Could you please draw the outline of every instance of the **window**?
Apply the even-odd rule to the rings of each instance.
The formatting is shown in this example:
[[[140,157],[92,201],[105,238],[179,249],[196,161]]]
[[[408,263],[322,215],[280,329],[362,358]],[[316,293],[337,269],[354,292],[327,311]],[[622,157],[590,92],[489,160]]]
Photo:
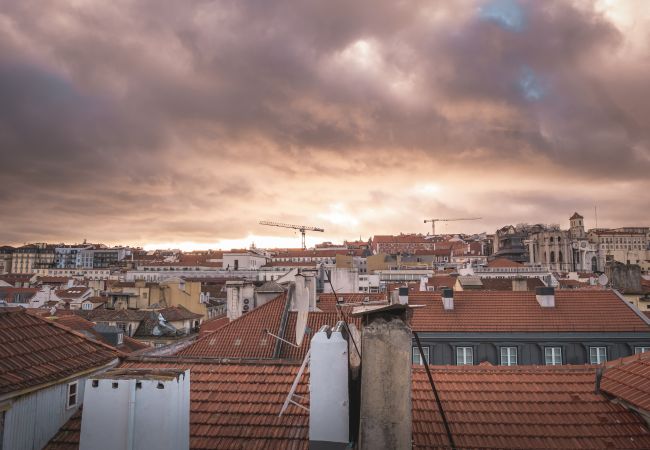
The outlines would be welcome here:
[[[68,384],[67,393],[67,398],[66,409],[74,408],[77,404],[78,396],[78,382],[76,381]]]
[[[122,333],[118,333],[117,336],[117,345],[122,345],[123,343],[123,338],[124,334]]]
[[[603,363],[607,361],[606,351],[606,347],[590,347],[590,364],[599,364]]]
[[[545,365],[562,365],[562,351],[561,347],[545,347]]]
[[[635,354],[645,353],[646,352],[650,352],[650,347],[644,346],[640,347],[635,347]]]
[[[423,365],[420,354],[419,349],[417,346],[413,346],[412,349],[412,363],[415,364],[419,365]],[[428,364],[429,360],[429,347],[423,346],[422,349],[424,354],[425,360]]]
[[[457,347],[456,351],[457,353],[457,365],[473,365],[473,347]]]
[[[501,365],[512,366],[517,364],[517,347],[501,347],[500,352],[501,350]]]

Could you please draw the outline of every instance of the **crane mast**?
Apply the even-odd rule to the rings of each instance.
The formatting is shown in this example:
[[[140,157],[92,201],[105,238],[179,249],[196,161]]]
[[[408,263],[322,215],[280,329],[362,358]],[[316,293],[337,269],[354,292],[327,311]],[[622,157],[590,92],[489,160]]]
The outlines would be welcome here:
[[[294,229],[300,231],[302,238],[302,248],[306,250],[306,231],[311,231],[322,232],[326,231],[323,228],[307,226],[305,225],[296,225],[276,222],[268,221],[260,221],[259,224],[267,226],[272,226],[284,228]]]
[[[475,220],[479,220],[483,218],[479,217],[475,217],[473,218],[462,218],[446,219],[434,218],[430,219],[426,219],[425,218],[424,223],[431,223],[432,227],[432,235],[435,235],[435,226],[436,222],[441,222],[458,221]]]

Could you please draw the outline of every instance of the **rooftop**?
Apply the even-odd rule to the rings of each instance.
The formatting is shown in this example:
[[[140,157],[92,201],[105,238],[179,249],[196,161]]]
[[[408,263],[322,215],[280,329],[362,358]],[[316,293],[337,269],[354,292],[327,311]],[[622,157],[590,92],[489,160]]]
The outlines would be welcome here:
[[[420,332],[626,332],[650,332],[650,325],[626,302],[610,290],[576,290],[555,290],[555,308],[542,308],[536,300],[535,292],[525,291],[466,291],[454,292],[454,310],[444,310],[440,294],[432,292],[417,292],[409,294],[409,302],[426,305],[415,310],[411,323],[414,330]]]
[[[106,345],[86,338],[83,334],[73,331],[68,328],[28,313],[23,308],[0,308],[0,381],[0,394],[31,388],[49,382],[59,380],[83,371],[108,364],[118,356],[118,352]]]
[[[480,365],[461,367],[431,367],[431,372],[457,449],[481,448],[519,449],[524,448],[650,448],[650,431],[641,418],[624,407],[595,392],[596,366],[538,366],[516,367]],[[132,358],[121,365],[122,369],[189,369],[191,373],[190,449],[237,448],[275,448],[308,449],[308,444],[309,412],[291,404],[281,418],[279,413],[300,365],[284,362],[206,361],[178,358]],[[413,420],[412,432],[413,449],[449,448],[449,442],[425,370],[415,365],[411,392]],[[78,415],[70,420],[51,441],[47,449],[70,450],[78,448],[81,422]],[[305,371],[295,393],[303,397],[302,404],[309,406],[309,370]]]

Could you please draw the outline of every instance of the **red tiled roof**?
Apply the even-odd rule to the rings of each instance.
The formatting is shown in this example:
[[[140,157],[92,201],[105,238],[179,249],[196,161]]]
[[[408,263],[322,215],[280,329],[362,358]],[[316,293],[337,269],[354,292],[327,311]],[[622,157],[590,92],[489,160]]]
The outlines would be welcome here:
[[[383,301],[387,300],[387,293],[356,293],[352,294],[348,293],[343,293],[335,295],[330,293],[320,295],[318,299],[317,306],[322,312],[336,312],[336,299],[345,304],[354,303],[363,303],[366,299],[371,302]]]
[[[622,300],[612,290],[555,290],[555,308],[543,308],[536,302],[535,292],[499,291],[466,291],[454,292],[454,310],[445,311],[439,294],[418,292],[409,294],[409,302],[416,302],[427,306],[415,309],[411,323],[414,330],[422,332],[516,332],[551,332],[555,331],[594,332],[650,332],[650,327],[633,310],[626,302]]]
[[[307,450],[309,446],[308,430],[309,426],[309,412],[291,404],[281,418],[278,415],[299,369],[299,364],[273,363],[225,363],[211,362],[207,363],[185,362],[180,359],[172,362],[152,361],[148,362],[126,361],[121,368],[177,368],[190,370],[190,450],[224,449],[278,449]],[[78,417],[73,417],[46,446],[46,450],[75,450],[79,448],[81,422]],[[297,387],[296,394],[306,397],[303,404],[308,407],[308,375],[306,372]]]
[[[513,367],[482,365],[461,367],[431,367],[432,375],[457,449],[483,448],[504,449],[539,448],[650,448],[650,432],[642,419],[630,411],[595,392],[595,368],[587,366],[539,366]],[[170,368],[189,369],[191,374],[190,411],[190,449],[226,449],[259,448],[308,449],[309,412],[291,404],[281,418],[278,414],[299,368],[298,364],[270,363],[261,364],[201,362],[179,359],[168,361],[150,359],[142,361],[127,361],[122,368]],[[413,420],[412,431],[414,449],[449,448],[449,442],[425,370],[415,365],[411,392]],[[47,450],[70,450],[78,448],[81,423],[78,416],[74,416],[47,445]],[[307,369],[296,390],[307,407],[309,399],[309,374]]]
[[[194,313],[183,306],[179,305],[180,306],[173,306],[158,310],[156,312],[162,315],[165,320],[169,322],[186,320],[197,319],[204,317],[200,314]]]
[[[107,364],[119,355],[115,350],[103,344],[91,340],[78,333],[26,312],[22,309],[0,308],[0,381],[0,394],[30,388],[44,383],[61,379],[89,369]]]
[[[450,276],[434,276],[428,278],[427,285],[429,286],[433,286],[436,291],[444,287],[449,288],[453,288],[456,282],[456,277]]]
[[[317,263],[309,261],[305,262],[283,261],[271,261],[266,263],[263,267],[315,267]]]
[[[603,396],[595,393],[595,368],[587,366],[537,366],[514,367],[482,365],[462,367],[431,367],[432,374],[457,449],[479,448],[506,449],[539,448],[593,449],[598,448],[650,448],[650,431],[640,418],[622,406],[610,402]],[[425,370],[414,366],[412,392],[413,424],[413,448],[448,448],[449,442]]]
[[[377,235],[372,238],[372,244],[383,243],[429,243],[432,241],[425,239],[424,235],[412,234],[401,235]]]
[[[483,286],[482,289],[492,291],[513,291],[513,279],[509,278],[490,278],[486,277],[480,279]],[[526,278],[521,281],[526,283],[527,291],[534,291],[538,287],[543,287],[546,285],[538,278]]]
[[[77,315],[63,315],[47,318],[58,324],[73,330],[78,331],[95,340],[100,341],[107,345],[112,346],[112,343],[106,341],[102,335],[94,330],[93,328],[96,324]],[[128,336],[123,336],[123,344],[116,346],[118,350],[128,354],[141,350],[150,348],[150,346]]]
[[[266,330],[274,334],[278,333],[286,302],[286,292],[215,331],[199,338],[196,342],[178,353],[179,356],[190,357],[235,358],[258,359],[273,358],[277,340],[268,334]],[[307,326],[313,334],[324,325],[334,326],[340,320],[336,312],[315,312],[309,313]],[[280,358],[302,360],[309,346],[310,334],[303,339],[301,347],[297,348],[283,343]],[[289,312],[285,334],[283,338],[291,342],[295,342],[295,330],[296,312]],[[359,325],[359,320],[355,318],[348,320]]]
[[[613,396],[617,397],[638,408],[650,413],[650,352],[647,352],[634,355],[621,359],[606,363],[600,386],[602,390]]]
[[[224,315],[204,321],[200,326],[199,332],[200,336],[214,332],[226,325],[230,322],[227,316],[224,313]]]
[[[492,268],[520,268],[525,267],[520,263],[516,262],[506,258],[497,258],[487,263],[487,267]]]
[[[89,288],[85,286],[75,286],[70,288],[62,290],[55,290],[56,295],[60,298],[78,298],[82,296],[88,292]]]

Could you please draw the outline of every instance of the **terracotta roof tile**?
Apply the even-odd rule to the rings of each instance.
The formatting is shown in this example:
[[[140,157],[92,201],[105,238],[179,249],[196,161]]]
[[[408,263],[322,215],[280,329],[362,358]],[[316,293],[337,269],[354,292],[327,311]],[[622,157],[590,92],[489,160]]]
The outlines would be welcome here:
[[[268,334],[266,330],[274,334],[278,334],[286,302],[287,294],[285,293],[231,322],[217,330],[202,337],[193,344],[179,352],[178,356],[193,357],[265,359],[273,358],[277,340]],[[299,360],[303,359],[309,346],[310,336],[317,331],[324,325],[334,326],[340,319],[334,308],[327,312],[309,312],[307,325],[309,334],[304,338],[300,349],[286,344],[281,344],[280,358],[284,359]],[[295,342],[295,328],[297,312],[289,312],[284,338],[290,342]],[[348,317],[348,321],[360,325],[359,319]]]
[[[482,365],[466,367],[432,367],[432,373],[457,449],[484,448],[514,449],[527,448],[650,448],[650,430],[636,414],[594,392],[595,368],[587,366],[541,366],[511,367]],[[152,360],[146,361],[128,361],[121,367],[136,368],[174,368],[189,369],[191,374],[190,449],[267,448],[308,449],[308,412],[292,404],[281,418],[278,414],[299,368],[297,364],[259,364]],[[412,390],[413,434],[413,449],[449,448],[448,440],[425,370],[417,365],[413,370]],[[45,449],[52,450],[70,450],[78,448],[80,421],[76,415],[62,429]],[[295,393],[304,397],[305,407],[309,397],[309,374],[306,370]]]
[[[200,325],[200,331],[199,329],[200,336],[214,332],[226,325],[230,322],[227,316],[224,313],[224,315],[205,321]]]
[[[595,368],[586,366],[539,366],[515,367],[495,366],[439,367],[431,366],[432,374],[457,449],[482,448],[516,449],[527,448],[650,448],[650,431],[640,418],[622,406],[609,402],[605,397],[594,392]],[[413,448],[448,448],[449,442],[425,370],[414,366],[412,391],[413,423]]]
[[[180,321],[185,320],[198,319],[204,316],[200,314],[194,313],[183,306],[179,305],[180,306],[173,306],[158,310],[156,312],[162,315],[165,320],[169,322],[172,321]]]
[[[414,311],[411,324],[414,330],[420,332],[449,332],[453,331],[498,332],[568,331],[587,332],[650,332],[650,326],[643,321],[626,302],[622,300],[611,290],[555,290],[555,308],[543,308],[537,303],[534,292],[489,291],[468,291],[454,292],[454,310],[444,311],[439,293],[414,292],[409,294],[409,302],[427,305]]]
[[[118,356],[118,352],[103,344],[91,340],[63,326],[58,325],[17,308],[0,308],[0,380],[0,394],[30,388],[44,383],[61,379],[82,371],[107,364]]]
[[[609,394],[619,398],[636,407],[650,413],[650,352],[647,352],[634,355],[607,363],[601,381],[601,389]]]
[[[504,268],[509,267],[516,268],[520,268],[524,267],[523,264],[516,262],[506,258],[495,258],[487,264],[487,267],[492,268]]]
[[[190,448],[194,450],[221,449],[309,449],[308,435],[309,417],[308,412],[291,404],[281,418],[278,415],[299,369],[299,364],[275,364],[195,363],[179,361],[173,362],[127,362],[120,367],[127,368],[177,368],[190,370]],[[49,450],[77,450],[81,424],[79,420],[71,419],[45,448]],[[308,398],[308,375],[304,375],[295,393]],[[308,399],[304,404],[308,407]]]

